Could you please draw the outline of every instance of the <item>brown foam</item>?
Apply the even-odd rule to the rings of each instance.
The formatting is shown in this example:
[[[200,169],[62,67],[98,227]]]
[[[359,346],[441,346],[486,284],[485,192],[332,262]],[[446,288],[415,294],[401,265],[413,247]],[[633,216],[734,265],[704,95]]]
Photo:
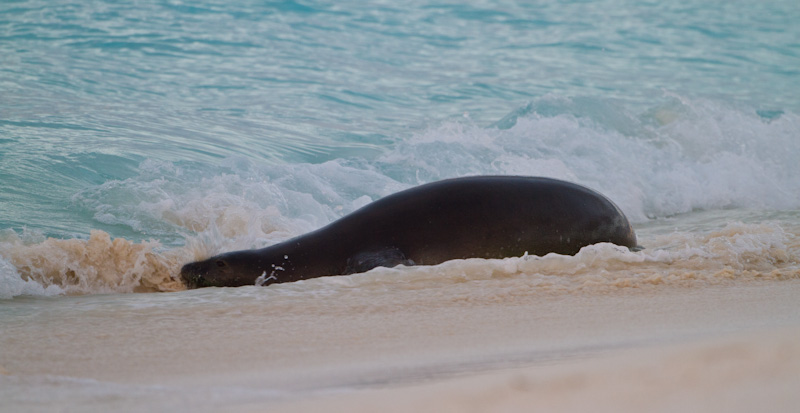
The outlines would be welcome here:
[[[65,240],[50,238],[38,244],[26,245],[20,241],[4,244],[2,253],[16,268],[23,279],[36,281],[44,286],[56,285],[64,289],[67,293],[130,292],[176,291],[186,289],[177,276],[185,254],[181,249],[160,253],[154,250],[160,246],[154,241],[137,243],[120,238],[112,239],[108,233],[98,230],[92,230],[88,240],[72,239]]]

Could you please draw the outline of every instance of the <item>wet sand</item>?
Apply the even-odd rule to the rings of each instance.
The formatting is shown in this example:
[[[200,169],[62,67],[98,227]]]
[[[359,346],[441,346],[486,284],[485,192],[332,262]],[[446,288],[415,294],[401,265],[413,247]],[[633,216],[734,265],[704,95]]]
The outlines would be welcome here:
[[[339,412],[491,412],[567,411],[596,412],[751,412],[755,411],[788,412],[796,411],[800,398],[797,391],[800,386],[800,328],[731,335],[677,344],[625,350],[579,360],[566,360],[559,363],[504,370],[392,388],[364,390],[272,406],[268,410],[279,412],[301,412],[316,411]],[[263,411],[264,406],[249,406],[239,411]]]
[[[7,323],[0,336],[0,377],[11,407],[28,407],[35,401],[44,406],[132,410],[169,407],[182,411],[409,411],[527,411],[531,409],[632,411],[655,410],[747,411],[764,403],[774,412],[800,402],[800,282],[795,280],[742,281],[710,285],[621,288],[611,291],[531,294],[493,299],[490,294],[471,301],[458,294],[459,289],[475,289],[479,284],[450,285],[455,295],[436,299],[412,288],[385,291],[376,302],[375,291],[345,288],[335,294],[293,300],[265,299],[258,288],[215,289],[174,293],[70,297],[30,300],[18,299],[4,308]],[[96,395],[115,395],[98,401]]]

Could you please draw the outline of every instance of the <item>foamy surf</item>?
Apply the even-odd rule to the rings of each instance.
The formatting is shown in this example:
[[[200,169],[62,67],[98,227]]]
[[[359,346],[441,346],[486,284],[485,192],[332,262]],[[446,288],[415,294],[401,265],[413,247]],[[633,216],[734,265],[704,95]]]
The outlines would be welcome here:
[[[748,109],[703,100],[677,97],[639,113],[600,99],[543,97],[499,125],[485,127],[469,120],[445,121],[394,142],[375,158],[343,157],[320,163],[271,164],[242,157],[231,157],[215,164],[150,160],[142,162],[134,176],[85,188],[74,194],[71,200],[98,223],[158,239],[171,247],[183,244],[186,234],[217,231],[227,239],[240,238],[230,249],[257,246],[313,230],[374,200],[412,186],[446,178],[486,174],[543,176],[567,180],[595,189],[612,199],[635,224],[695,211],[730,209],[792,210],[800,208],[800,165],[800,142],[796,138],[800,118],[789,111],[769,120]]]
[[[298,288],[312,295],[333,293],[341,288],[357,288],[366,290],[405,289],[436,291],[469,284],[470,296],[490,295],[495,297],[550,292],[599,292],[622,288],[655,288],[660,285],[700,286],[761,280],[780,280],[800,278],[800,240],[795,227],[788,230],[777,224],[756,224],[732,223],[721,228],[698,232],[676,232],[639,237],[647,248],[636,252],[610,244],[587,246],[574,256],[557,255],[512,257],[501,260],[472,259],[451,261],[435,266],[378,268],[364,274],[330,277],[300,282],[296,288],[276,285],[271,288],[278,297],[284,292],[294,295]],[[203,241],[195,240],[186,247],[163,251],[156,242],[133,243],[119,238],[113,239],[106,233],[94,230],[88,240],[68,240],[48,239],[28,246],[18,238],[3,243],[0,252],[6,259],[2,270],[5,278],[3,298],[19,295],[86,294],[116,292],[180,291],[185,288],[178,275],[180,267],[187,262],[204,258],[219,251],[203,247]]]
[[[73,204],[92,214],[93,221],[132,236],[114,236],[107,231],[89,230],[88,238],[45,239],[31,231],[18,234],[8,230],[0,241],[0,255],[4,260],[3,277],[7,278],[5,297],[23,294],[52,294],[57,288],[70,294],[147,291],[173,291],[181,288],[176,275],[181,264],[227,251],[263,247],[315,229],[384,196],[418,184],[449,177],[484,174],[540,175],[569,180],[593,188],[610,197],[644,231],[645,257],[671,243],[649,237],[647,228],[674,219],[676,231],[701,250],[714,248],[702,245],[705,232],[729,219],[728,214],[746,224],[766,222],[782,210],[786,216],[775,221],[788,237],[796,236],[792,214],[800,205],[799,142],[796,138],[798,115],[786,111],[767,118],[749,109],[670,94],[667,102],[640,113],[597,99],[545,96],[525,105],[490,127],[482,127],[468,119],[445,121],[397,142],[373,159],[341,158],[318,164],[263,164],[241,157],[230,158],[218,165],[150,160],[142,162],[134,176],[85,188],[72,196]],[[712,226],[695,225],[698,210],[718,215]],[[778,272],[786,270],[777,257]],[[747,217],[735,211],[755,211]]]
[[[158,243],[154,242],[134,243],[120,238],[112,239],[108,233],[97,230],[92,232],[88,240],[71,239],[65,240],[51,238],[28,246],[19,238],[6,239],[0,245],[0,255],[6,258],[6,267],[0,269],[9,283],[3,283],[2,288],[10,287],[0,295],[6,298],[16,295],[50,295],[56,292],[75,294],[128,292],[178,291],[186,288],[176,276],[185,255],[179,250],[157,253]],[[30,288],[31,283],[39,285],[41,289]]]

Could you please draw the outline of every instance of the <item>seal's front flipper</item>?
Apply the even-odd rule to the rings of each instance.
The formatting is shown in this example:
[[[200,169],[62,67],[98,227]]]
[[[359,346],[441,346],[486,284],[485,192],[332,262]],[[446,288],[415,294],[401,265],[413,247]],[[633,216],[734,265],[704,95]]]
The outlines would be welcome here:
[[[398,265],[405,265],[409,266],[415,263],[411,260],[407,259],[403,252],[396,248],[391,247],[389,248],[371,250],[355,254],[347,260],[347,265],[345,270],[345,274],[362,273],[370,270],[376,267],[394,267]]]

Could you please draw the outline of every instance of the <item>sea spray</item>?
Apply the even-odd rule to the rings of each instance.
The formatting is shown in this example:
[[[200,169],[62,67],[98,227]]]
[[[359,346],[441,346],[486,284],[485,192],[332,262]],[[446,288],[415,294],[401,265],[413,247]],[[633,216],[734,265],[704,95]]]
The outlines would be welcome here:
[[[507,123],[504,128],[480,126],[468,120],[446,121],[397,142],[375,159],[341,158],[318,164],[274,165],[239,157],[231,158],[219,166],[186,162],[144,161],[139,174],[128,179],[111,181],[79,192],[72,199],[104,224],[123,226],[158,238],[168,245],[181,245],[176,232],[205,232],[213,223],[226,238],[249,236],[251,246],[261,246],[318,228],[372,201],[408,187],[450,177],[486,174],[545,176],[576,182],[608,195],[635,224],[697,210],[735,208],[790,209],[800,207],[800,167],[795,160],[800,156],[800,142],[796,138],[799,116],[787,112],[774,119],[766,119],[748,110],[702,100],[676,99],[640,114],[621,107],[604,108],[602,115],[578,116],[573,105],[553,104],[553,98],[541,98],[537,105]],[[601,99],[578,100],[583,114],[609,103]]]
[[[13,265],[20,278],[26,283],[34,282],[44,287],[40,292],[50,293],[55,285],[58,290],[73,294],[115,292],[175,291],[185,289],[182,283],[176,276],[180,265],[186,254],[178,249],[160,253],[155,250],[160,246],[157,242],[134,243],[120,238],[112,239],[108,233],[94,230],[88,240],[73,239],[65,240],[50,238],[36,244],[27,244],[18,238],[4,241],[0,246],[0,256],[5,257],[5,261]],[[16,289],[3,295],[31,294],[30,288]],[[15,278],[6,274],[8,269],[2,268],[5,278]]]

